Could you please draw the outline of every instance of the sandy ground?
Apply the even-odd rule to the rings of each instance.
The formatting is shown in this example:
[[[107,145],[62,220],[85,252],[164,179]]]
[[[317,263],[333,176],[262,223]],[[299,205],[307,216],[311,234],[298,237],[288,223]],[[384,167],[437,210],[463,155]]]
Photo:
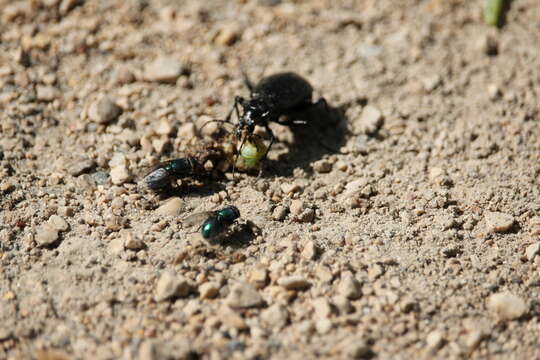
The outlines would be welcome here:
[[[540,3],[535,0],[514,1],[500,30],[486,25],[481,20],[482,1],[315,0],[311,1],[33,0],[0,2],[0,359],[162,359],[465,358],[520,359],[538,357],[540,332],[540,125]],[[308,124],[291,128],[272,125],[278,138],[260,175],[230,174],[206,180],[184,179],[172,193],[160,196],[141,190],[137,182],[158,161],[190,155],[203,140],[197,129],[209,119],[225,117],[236,95],[250,96],[241,76],[242,68],[254,81],[276,72],[293,71],[308,79],[315,90],[313,98],[325,97],[331,110],[311,109],[301,116]],[[181,222],[190,214],[222,208],[230,203],[239,207],[242,216],[221,241],[208,243]]]

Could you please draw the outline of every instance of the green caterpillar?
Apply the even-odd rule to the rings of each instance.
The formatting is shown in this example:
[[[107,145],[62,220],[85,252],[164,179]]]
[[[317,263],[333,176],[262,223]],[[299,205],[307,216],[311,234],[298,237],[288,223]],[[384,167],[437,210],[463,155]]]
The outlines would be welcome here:
[[[484,19],[485,23],[489,25],[496,26],[500,25],[502,15],[506,0],[486,0],[484,10]]]
[[[260,161],[266,154],[267,149],[265,145],[260,137],[256,135],[249,135],[239,152],[239,155],[237,159],[236,166],[239,170],[249,170],[256,169],[260,165]]]

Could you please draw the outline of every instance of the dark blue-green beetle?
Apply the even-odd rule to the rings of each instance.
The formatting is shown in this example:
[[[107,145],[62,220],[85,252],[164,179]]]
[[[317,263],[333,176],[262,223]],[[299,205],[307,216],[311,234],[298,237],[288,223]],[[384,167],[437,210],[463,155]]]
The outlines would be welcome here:
[[[172,181],[175,180],[188,177],[195,177],[200,175],[205,171],[196,158],[189,157],[187,158],[183,158],[166,161],[160,164],[144,177],[143,181],[149,189],[159,192],[162,191],[170,190]]]
[[[203,238],[207,240],[214,240],[224,234],[233,223],[240,217],[240,213],[237,207],[230,205],[222,209],[216,211],[199,213],[191,215],[183,221],[183,225],[188,226],[192,226],[204,220],[204,221],[200,227]]]

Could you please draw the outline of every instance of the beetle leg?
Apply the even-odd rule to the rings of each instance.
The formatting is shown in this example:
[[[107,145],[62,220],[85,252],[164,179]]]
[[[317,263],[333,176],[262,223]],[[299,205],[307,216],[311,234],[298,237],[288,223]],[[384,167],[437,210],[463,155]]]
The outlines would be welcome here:
[[[261,159],[264,160],[266,159],[267,155],[275,140],[275,137],[273,133],[268,124],[267,122],[264,126],[270,136],[270,143],[268,146],[264,155]]]
[[[234,101],[234,105],[233,106],[225,118],[224,122],[230,122],[230,119],[234,111],[236,113],[238,121],[240,118],[240,114],[238,105],[240,104],[241,106],[244,104],[245,100],[243,97],[237,96],[236,96]]]
[[[251,94],[253,92],[254,88],[254,84],[252,83],[244,69],[242,67],[241,71],[243,79],[243,80],[245,84],[248,88]]]
[[[324,105],[325,110],[326,112],[330,112],[330,110],[327,102],[325,98],[323,97],[322,96],[319,100],[314,103],[313,102],[313,106],[319,106]]]
[[[244,146],[246,140],[246,136],[244,136],[240,145],[236,152],[236,153],[233,160],[233,164],[232,176],[234,181],[235,170],[235,167],[238,160],[238,156],[239,156],[243,146]]]

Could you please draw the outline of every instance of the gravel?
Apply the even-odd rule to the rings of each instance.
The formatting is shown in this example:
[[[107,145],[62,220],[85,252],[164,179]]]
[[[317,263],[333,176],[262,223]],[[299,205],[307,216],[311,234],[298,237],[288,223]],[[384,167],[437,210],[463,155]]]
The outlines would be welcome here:
[[[265,304],[264,300],[254,287],[246,283],[239,283],[232,287],[228,296],[226,300],[227,305],[232,308],[237,309],[242,309],[254,307],[259,307]]]
[[[157,283],[154,298],[158,302],[169,300],[173,300],[177,297],[184,297],[188,295],[191,291],[191,286],[187,280],[183,277],[169,271],[164,271],[161,275]]]
[[[177,197],[174,197],[169,199],[159,206],[155,211],[156,215],[169,216],[175,216],[179,215],[182,211],[184,206],[184,202],[181,198]]]
[[[88,116],[90,120],[96,123],[101,124],[106,124],[111,122],[117,119],[122,112],[122,108],[117,105],[112,99],[106,96],[102,96],[102,97],[94,101],[89,107],[88,112]]]
[[[515,223],[513,216],[505,213],[499,212],[488,212],[485,216],[487,231],[490,232],[503,233],[509,231]]]
[[[191,1],[97,1],[58,0],[0,1],[0,284],[0,358],[155,358],[351,358],[536,358],[540,330],[537,317],[540,218],[538,185],[540,61],[535,0],[513,1],[501,28],[488,27],[475,14],[481,13],[482,2],[306,1]],[[279,119],[305,121],[288,127],[269,122],[276,139],[259,174],[214,171],[206,176],[184,177],[167,194],[157,194],[137,185],[155,164],[171,159],[205,155],[204,146],[222,131],[234,134],[235,112],[229,124],[215,122],[199,131],[209,120],[226,118],[236,96],[250,97],[242,72],[255,84],[264,76],[292,70],[307,79],[313,88],[313,102],[324,96],[330,110],[317,106]],[[239,206],[242,215],[218,241],[209,243],[183,221],[191,214],[218,210],[229,204]],[[268,145],[269,131],[256,125],[256,131]]]
[[[508,292],[504,292],[491,295],[488,299],[487,304],[488,309],[495,313],[501,320],[513,320],[518,319],[524,315],[528,310],[526,303],[522,299],[515,295]]]
[[[147,81],[151,81],[169,83],[175,83],[178,78],[185,72],[184,68],[181,62],[177,58],[169,56],[160,56],[153,61],[147,64],[144,69],[144,76]]]
[[[278,284],[279,285],[288,290],[307,290],[311,285],[310,281],[304,277],[300,275],[294,275],[290,276],[287,276],[279,278],[277,282]]]

